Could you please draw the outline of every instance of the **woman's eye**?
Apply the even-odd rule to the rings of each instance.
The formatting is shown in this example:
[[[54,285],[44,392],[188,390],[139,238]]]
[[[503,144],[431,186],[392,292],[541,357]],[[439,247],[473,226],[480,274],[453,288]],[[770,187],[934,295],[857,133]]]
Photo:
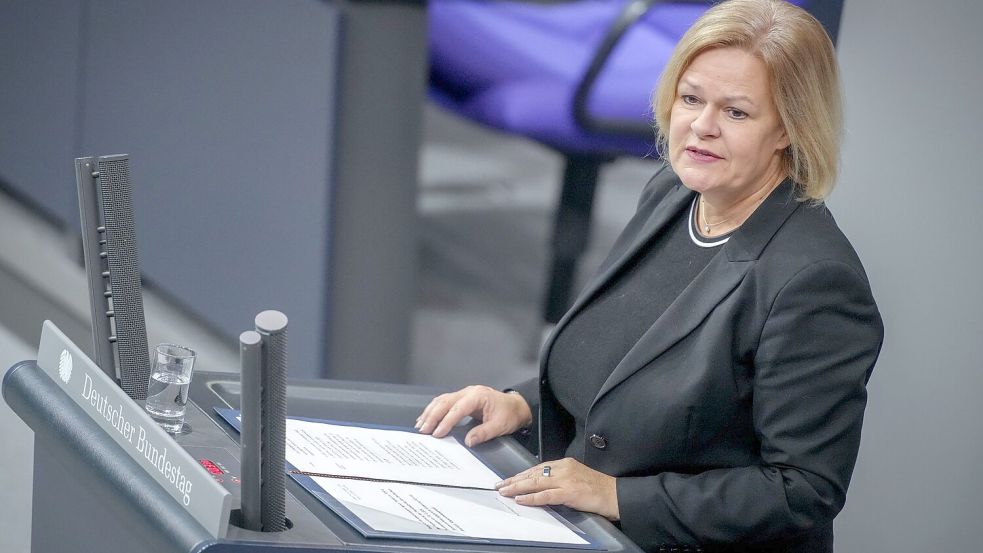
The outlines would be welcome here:
[[[740,110],[731,108],[729,111],[731,117],[738,120],[747,118],[747,114]]]
[[[698,98],[692,95],[681,95],[681,101],[686,105],[696,105],[698,102]]]

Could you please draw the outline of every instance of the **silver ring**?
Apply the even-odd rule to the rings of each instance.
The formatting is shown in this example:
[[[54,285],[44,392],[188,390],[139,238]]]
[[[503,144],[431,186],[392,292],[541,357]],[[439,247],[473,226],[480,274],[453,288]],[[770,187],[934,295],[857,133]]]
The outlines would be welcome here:
[[[542,472],[543,477],[550,477],[551,475],[551,466],[547,465],[543,467]]]

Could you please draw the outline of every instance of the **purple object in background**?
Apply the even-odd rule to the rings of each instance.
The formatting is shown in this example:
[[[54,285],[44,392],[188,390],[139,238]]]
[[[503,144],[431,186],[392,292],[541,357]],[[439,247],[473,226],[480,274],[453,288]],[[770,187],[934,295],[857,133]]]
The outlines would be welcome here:
[[[428,7],[430,30],[431,90],[441,104],[465,117],[494,128],[532,138],[561,151],[643,155],[652,153],[652,140],[584,132],[573,119],[573,95],[600,44],[627,2],[607,0],[588,0],[554,4],[540,4],[521,2],[472,2],[456,0],[431,0]],[[666,4],[657,5],[626,33],[602,71],[588,102],[589,112],[599,117],[645,122],[651,120],[650,96],[663,67],[680,35],[710,6],[703,4]]]

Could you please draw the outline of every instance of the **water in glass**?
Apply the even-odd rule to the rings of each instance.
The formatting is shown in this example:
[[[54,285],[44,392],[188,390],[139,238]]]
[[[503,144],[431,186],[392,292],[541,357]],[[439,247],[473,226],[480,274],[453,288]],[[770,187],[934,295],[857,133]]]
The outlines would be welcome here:
[[[196,354],[189,348],[165,343],[157,346],[151,366],[151,374],[148,385],[148,391],[145,409],[158,424],[167,431],[173,433],[180,433],[185,430],[184,423],[185,413]]]
[[[178,374],[154,371],[151,375],[148,388],[148,395],[146,403],[146,411],[166,430],[170,432],[176,432],[180,431],[184,418],[191,378]]]

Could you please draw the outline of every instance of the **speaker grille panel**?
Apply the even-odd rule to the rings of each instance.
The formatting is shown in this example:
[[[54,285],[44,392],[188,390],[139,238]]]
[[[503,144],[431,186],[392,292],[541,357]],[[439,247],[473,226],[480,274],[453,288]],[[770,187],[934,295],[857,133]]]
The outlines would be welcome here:
[[[116,335],[116,348],[122,389],[133,399],[146,399],[150,368],[138,253],[136,242],[128,158],[109,159],[101,158],[98,162],[100,202],[104,224],[110,288]]]
[[[266,371],[264,375],[263,400],[265,435],[262,444],[262,480],[261,495],[263,507],[263,530],[267,532],[277,532],[286,530],[285,521],[285,472],[284,468],[286,433],[286,420],[287,330],[283,329],[277,332],[267,334],[260,332],[264,337],[265,353],[267,357]]]

